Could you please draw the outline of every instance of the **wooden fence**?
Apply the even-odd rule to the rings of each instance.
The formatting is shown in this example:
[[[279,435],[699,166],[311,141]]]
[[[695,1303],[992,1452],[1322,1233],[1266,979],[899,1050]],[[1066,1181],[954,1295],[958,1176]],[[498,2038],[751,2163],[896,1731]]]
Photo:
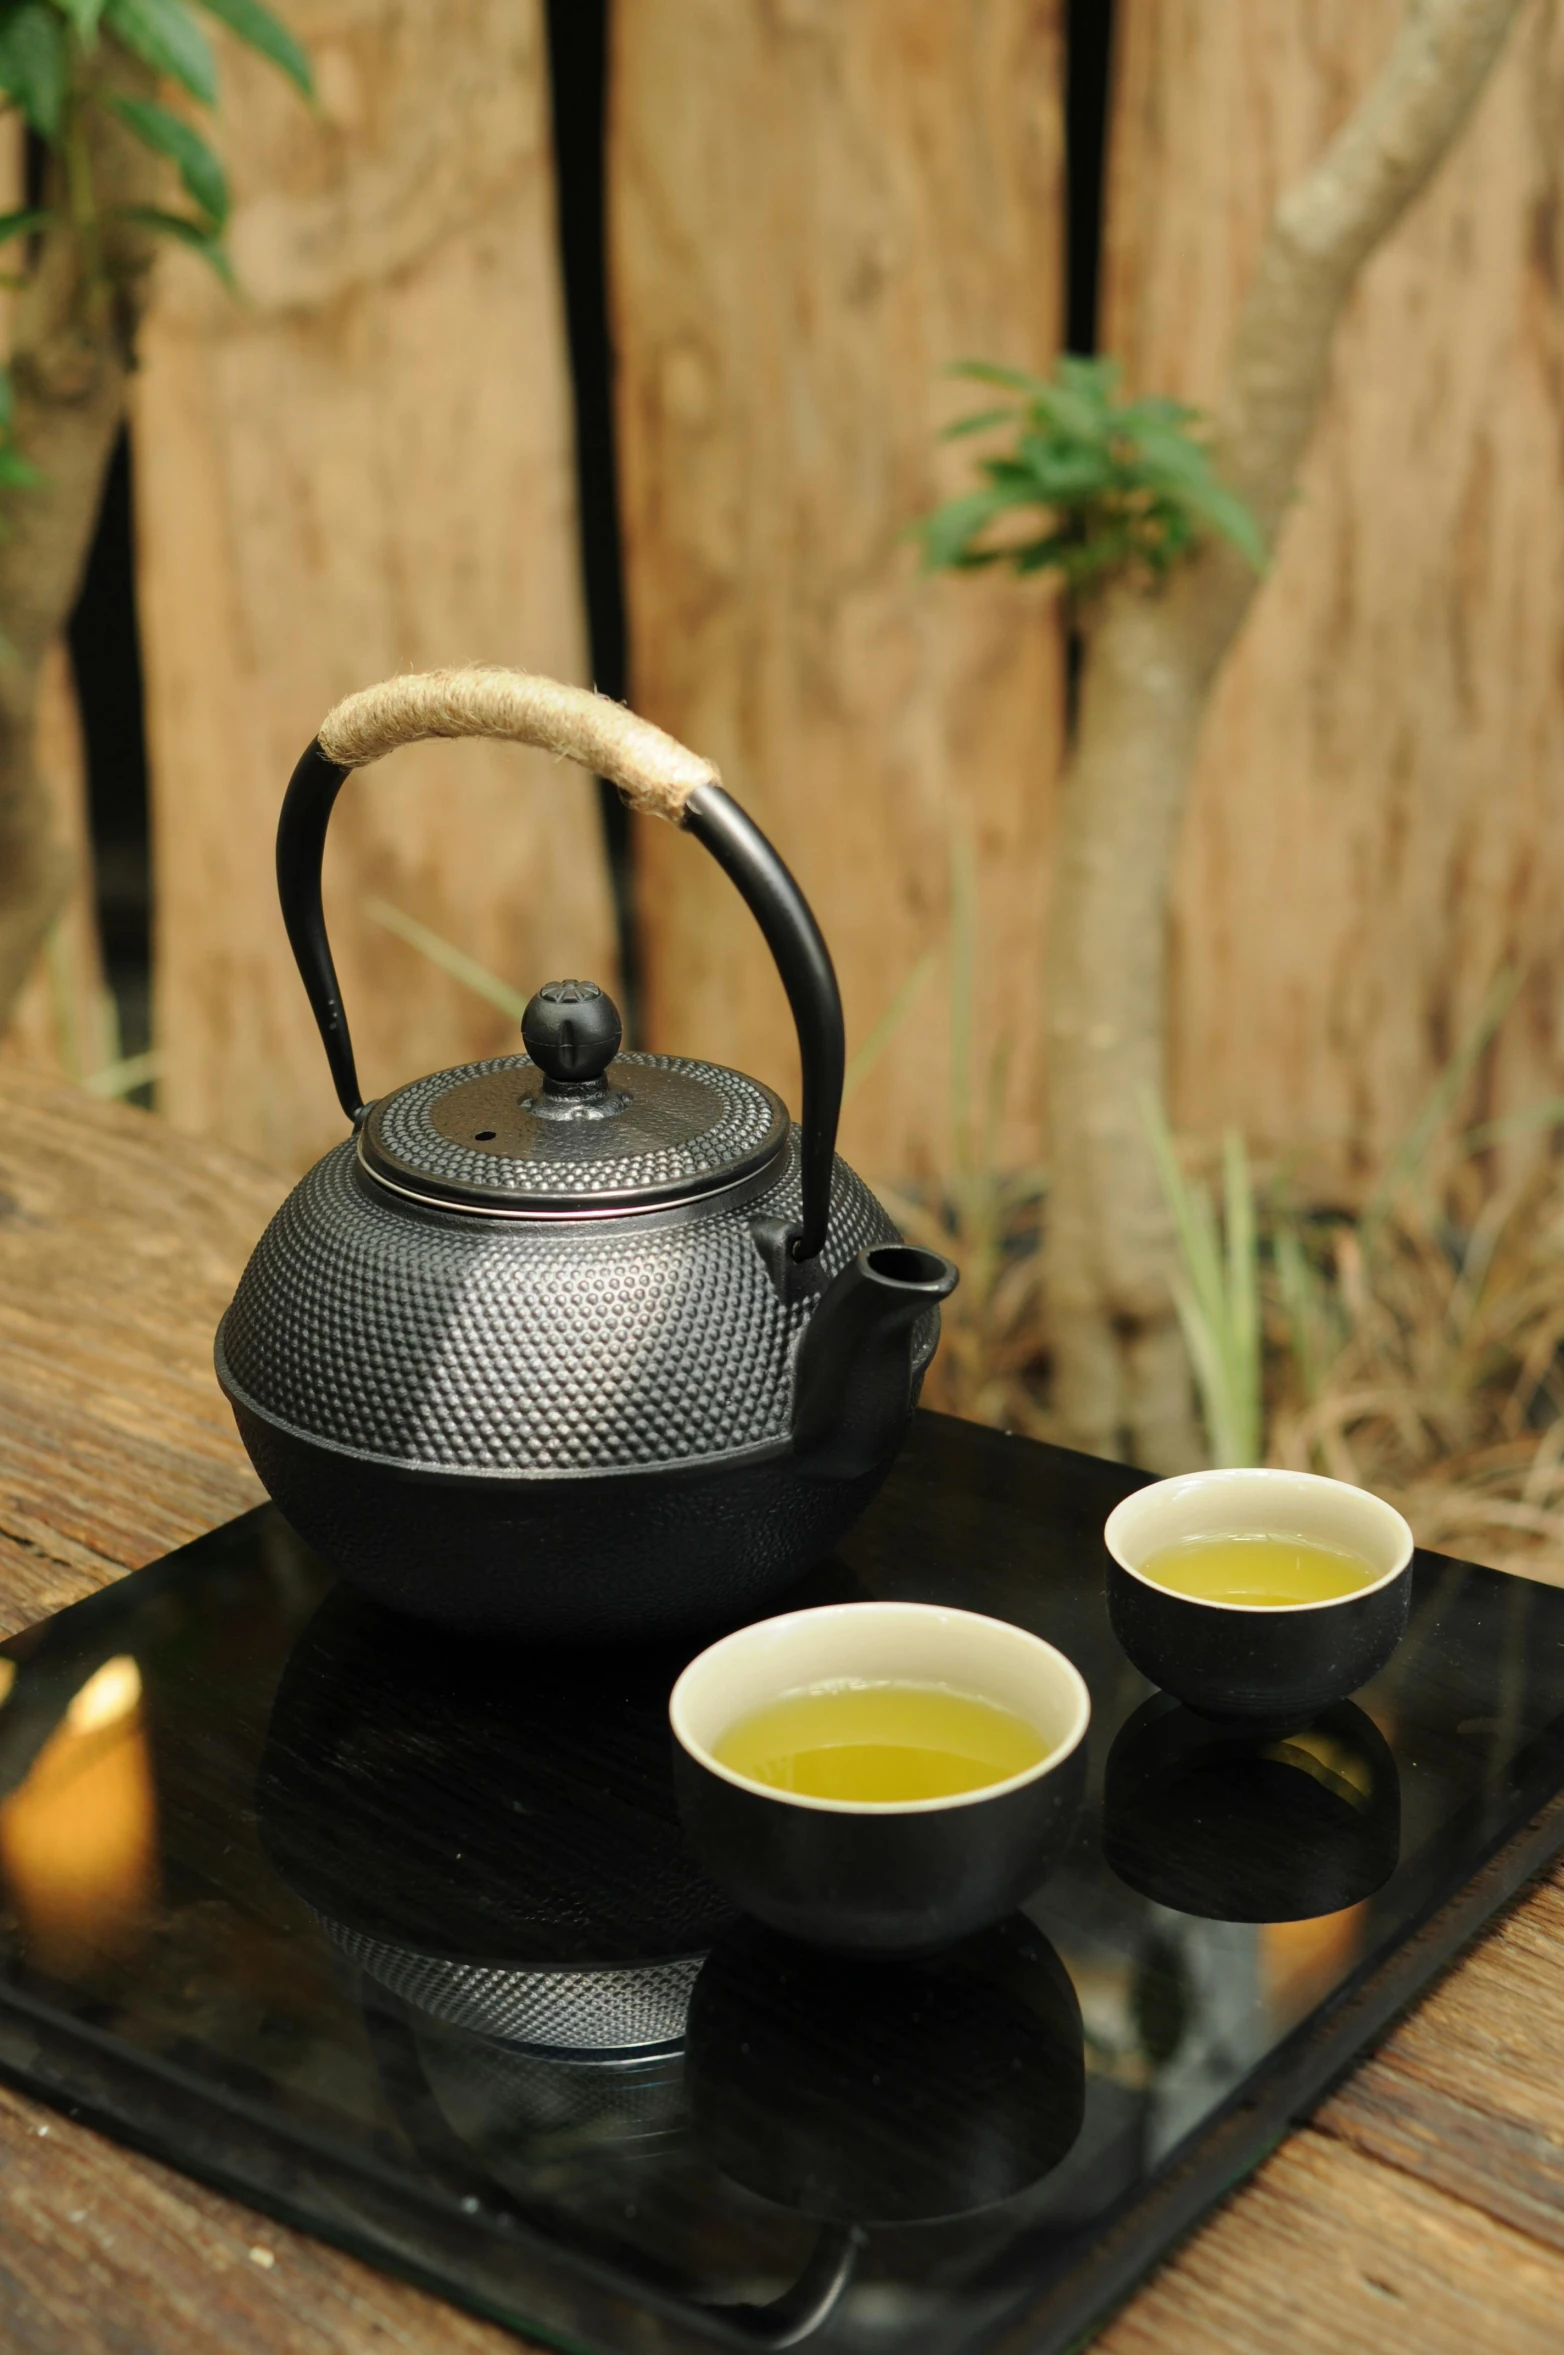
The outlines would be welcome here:
[[[998,1088],[1000,1158],[1038,1159],[1047,852],[1063,722],[1061,636],[1050,596],[997,578],[922,580],[908,528],[965,470],[936,432],[967,400],[943,368],[974,353],[1046,368],[1060,321],[1063,182],[1059,0],[622,0],[614,13],[609,160],[612,308],[634,702],[713,757],[801,874],[837,954],[855,1048],[900,997],[902,1019],[849,1106],[846,1147],[874,1175],[927,1178],[951,1164],[954,1071]],[[154,778],[160,1100],[174,1118],[297,1163],[341,1131],[270,893],[269,838],[290,762],[334,696],[397,667],[482,657],[586,677],[538,0],[452,0],[432,15],[381,0],[294,0],[322,82],[318,120],[231,46],[224,61],[241,307],[167,257],[136,403],[140,596]],[[1470,1106],[1482,1118],[1563,1088],[1564,366],[1559,289],[1564,41],[1559,0],[1534,0],[1460,149],[1367,274],[1346,324],[1298,506],[1211,713],[1178,890],[1174,976],[1175,1115],[1199,1131],[1236,1121],[1266,1151],[1309,1150],[1350,1180],[1388,1151],[1507,966],[1522,989]],[[1269,205],[1348,107],[1389,40],[1401,0],[1119,0],[1101,334],[1137,388],[1208,398]],[[330,907],[369,1086],[506,1044],[507,1023],[373,920],[377,899],[418,918],[521,988],[564,969],[613,976],[609,897],[591,788],[514,752],[426,747],[349,789],[332,855]],[[649,1043],[732,1060],[793,1090],[786,1008],[743,910],[688,841],[636,824],[636,893]],[[971,873],[976,928],[951,988],[952,878]]]
[[[158,1102],[174,1119],[297,1164],[340,1136],[342,1123],[278,920],[270,870],[277,803],[296,756],[338,696],[395,671],[465,660],[507,661],[577,679],[586,675],[543,49],[538,0],[443,0],[438,11],[377,0],[294,0],[293,17],[316,62],[325,122],[314,122],[275,75],[227,45],[225,143],[237,199],[231,246],[247,299],[235,305],[183,256],[168,257],[146,344],[135,418],[140,608],[154,785],[156,1035],[165,1060]],[[348,785],[328,853],[328,912],[366,1088],[375,1091],[434,1066],[513,1046],[515,1026],[374,919],[377,901],[415,918],[515,984],[581,968],[614,979],[613,928],[592,784],[507,747],[427,745]]]

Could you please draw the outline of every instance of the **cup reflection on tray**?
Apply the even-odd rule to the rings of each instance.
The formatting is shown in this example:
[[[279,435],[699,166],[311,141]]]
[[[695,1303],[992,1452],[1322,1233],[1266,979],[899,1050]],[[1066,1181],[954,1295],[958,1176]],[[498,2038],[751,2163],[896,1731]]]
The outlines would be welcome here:
[[[1281,1735],[1220,1726],[1161,1693],[1146,1701],[1121,1727],[1108,1756],[1104,1788],[1104,1851],[1116,1874],[1139,1894],[1187,1915],[1238,1923],[1281,1923],[1314,1919],[1359,1904],[1385,1885],[1400,1858],[1400,1792],[1396,1763],[1382,1734],[1363,1710],[1348,1701],[1319,1712],[1304,1728]]]
[[[707,2160],[751,2193],[825,2224],[860,2226],[922,2223],[975,2213],[1028,2191],[1064,2160],[1080,2133],[1086,2097],[1081,2013],[1070,1978],[1047,1939],[1019,1914],[934,1960],[893,1963],[832,1957],[744,1921],[718,1940],[697,1978],[688,2024],[686,2071],[694,2132]]]

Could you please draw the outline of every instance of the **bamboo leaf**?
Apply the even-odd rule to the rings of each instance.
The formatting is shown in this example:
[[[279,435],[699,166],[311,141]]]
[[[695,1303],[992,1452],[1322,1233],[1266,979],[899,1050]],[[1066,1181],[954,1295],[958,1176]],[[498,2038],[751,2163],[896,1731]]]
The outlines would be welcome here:
[[[198,4],[221,22],[251,49],[262,55],[287,76],[306,97],[314,97],[312,69],[308,55],[288,26],[258,0],[198,0]]]
[[[188,217],[168,212],[157,207],[129,206],[120,208],[120,217],[135,221],[155,234],[168,236],[201,256],[230,291],[236,290],[230,259],[209,223],[192,221]]]
[[[1257,1225],[1253,1184],[1243,1140],[1236,1131],[1228,1131],[1224,1139],[1224,1205],[1228,1322],[1231,1339],[1231,1435],[1237,1463],[1260,1461],[1263,1417]]]
[[[430,962],[520,1024],[528,998],[428,927],[383,900],[373,899],[366,904],[367,915],[423,954]]]
[[[977,897],[975,860],[970,836],[958,828],[952,832],[950,850],[950,1008],[949,1013],[950,1061],[949,1098],[952,1120],[952,1147],[955,1170],[964,1178],[972,1171],[972,1076],[977,955]]]
[[[155,1050],[149,1050],[111,1063],[84,1078],[81,1083],[88,1093],[103,1099],[122,1099],[161,1077],[163,1057]]]
[[[89,48],[94,44],[103,10],[104,0],[54,0],[55,7],[66,17],[84,48]]]
[[[47,140],[55,140],[60,128],[67,82],[66,28],[57,12],[41,0],[31,1],[0,16],[0,88],[14,101],[31,129]]]
[[[846,1064],[843,1086],[843,1103],[847,1101],[863,1083],[902,1027],[937,964],[937,952],[931,948],[923,954],[904,977],[884,1010]]]
[[[0,245],[45,227],[56,217],[51,210],[22,209],[0,215]]]
[[[1523,1107],[1466,1131],[1459,1141],[1463,1153],[1476,1154],[1508,1138],[1564,1127],[1564,1097],[1554,1097]]]
[[[175,163],[186,191],[208,216],[214,229],[221,227],[228,217],[229,203],[228,187],[221,163],[205,141],[180,117],[152,101],[119,97],[109,100],[112,106],[148,147]]]
[[[31,488],[46,478],[27,460],[12,443],[0,444],[0,486],[8,488]]]
[[[1142,1095],[1141,1109],[1174,1227],[1179,1261],[1169,1280],[1200,1398],[1213,1463],[1240,1464],[1259,1461],[1263,1429],[1257,1225],[1252,1181],[1241,1140],[1230,1134],[1224,1144],[1224,1234],[1220,1234],[1209,1190],[1189,1180],[1179,1165],[1164,1115],[1150,1093]]]
[[[217,97],[215,67],[209,42],[181,0],[105,0],[102,22],[124,46],[156,72],[170,77],[201,102],[211,106]]]
[[[1359,1225],[1370,1240],[1387,1214],[1395,1198],[1424,1161],[1437,1133],[1453,1110],[1481,1058],[1496,1033],[1521,983],[1518,967],[1501,967],[1485,995],[1471,1029],[1440,1073],[1426,1100],[1365,1204]]]

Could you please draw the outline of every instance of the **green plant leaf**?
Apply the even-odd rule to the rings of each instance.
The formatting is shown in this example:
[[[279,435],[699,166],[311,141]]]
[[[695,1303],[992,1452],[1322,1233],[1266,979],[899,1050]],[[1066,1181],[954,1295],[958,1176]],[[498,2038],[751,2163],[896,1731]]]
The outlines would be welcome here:
[[[994,551],[990,560],[998,561],[1002,556],[1012,563],[1017,573],[1025,577],[1052,568],[1058,568],[1068,573],[1076,568],[1076,559],[1080,552],[1062,534],[1050,534],[1011,550]]]
[[[952,440],[990,429],[998,424],[1011,422],[1016,414],[1015,408],[1007,406],[982,411],[941,428],[938,439]]]
[[[1158,419],[1133,421],[1123,413],[1114,421],[1118,433],[1134,445],[1139,466],[1165,476],[1169,481],[1180,484],[1193,480],[1211,479],[1210,459],[1206,450],[1179,425]]]
[[[1040,498],[1051,502],[1085,498],[1106,488],[1112,479],[1112,466],[1108,454],[1100,445],[1061,446],[1034,435],[1026,435],[1019,445],[1023,464],[1029,472]]]
[[[1213,477],[1186,492],[1187,502],[1214,528],[1230,541],[1259,573],[1269,570],[1269,549],[1258,524],[1246,503]]]
[[[923,563],[926,570],[944,569],[972,559],[967,543],[1009,503],[990,489],[952,500],[922,520],[918,528],[923,542]]]
[[[38,468],[32,465],[10,442],[0,443],[0,488],[24,488],[33,487],[45,479]]]
[[[1012,439],[978,455],[976,464],[992,504],[984,507],[982,492],[950,501],[920,525],[927,569],[966,569],[1001,560],[1023,573],[1056,568],[1070,589],[1083,589],[1111,575],[1139,567],[1159,577],[1212,533],[1226,537],[1262,572],[1269,552],[1248,506],[1218,480],[1199,432],[1199,413],[1163,395],[1119,402],[1117,364],[1109,357],[1064,355],[1046,381],[1004,365],[967,360],[955,371],[1018,395],[1010,409],[990,407],[945,429],[943,439],[1009,427]],[[974,543],[1006,511],[1041,510],[1044,527],[987,547]]]
[[[230,291],[236,291],[231,264],[218,236],[209,222],[199,222],[155,207],[129,206],[120,208],[120,217],[135,221],[155,234],[168,236],[200,254]]]
[[[0,245],[44,227],[55,217],[51,210],[22,210],[0,214]]]
[[[1105,408],[1110,406],[1122,373],[1120,363],[1110,355],[1066,354],[1061,355],[1056,365],[1056,376],[1060,382],[1093,398]]]
[[[198,5],[229,28],[245,44],[270,61],[291,80],[306,97],[314,97],[312,68],[306,51],[286,25],[259,0],[198,0]]]
[[[67,76],[66,27],[57,12],[41,0],[29,0],[27,4],[0,15],[0,88],[15,102],[29,126],[47,141],[58,135],[64,103]]]
[[[990,384],[1034,396],[1046,387],[1046,380],[1019,369],[1001,364],[979,360],[966,360],[952,363],[947,372],[952,375]]]
[[[1092,393],[1076,385],[1040,386],[1034,398],[1034,406],[1039,416],[1059,433],[1083,443],[1091,444],[1105,436],[1112,415],[1107,404],[1093,397]]]
[[[207,213],[214,228],[220,228],[227,218],[230,202],[222,164],[204,140],[180,117],[154,102],[131,98],[113,98],[110,103],[147,146],[175,163],[187,193]]]
[[[84,47],[90,48],[95,41],[105,0],[53,0],[54,7],[67,19]]]
[[[124,46],[156,72],[168,75],[197,99],[210,106],[216,99],[216,74],[210,44],[182,0],[105,0],[102,22]]]
[[[1129,434],[1139,436],[1149,427],[1170,426],[1186,426],[1198,421],[1200,412],[1189,405],[1168,396],[1152,395],[1125,404],[1115,412],[1115,422],[1119,429]]]

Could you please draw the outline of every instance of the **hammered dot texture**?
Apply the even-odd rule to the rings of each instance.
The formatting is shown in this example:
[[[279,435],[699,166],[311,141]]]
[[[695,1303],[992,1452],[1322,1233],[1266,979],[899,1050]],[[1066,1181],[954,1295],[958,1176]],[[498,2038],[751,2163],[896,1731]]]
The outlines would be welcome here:
[[[817,1296],[785,1305],[773,1285],[751,1229],[756,1217],[791,1220],[800,1214],[797,1129],[776,1183],[738,1206],[717,1198],[668,1224],[645,1219],[525,1223],[413,1210],[356,1171],[351,1141],[333,1150],[298,1184],[257,1245],[219,1334],[220,1370],[236,1396],[293,1430],[399,1465],[462,1472],[559,1473],[670,1466],[783,1440],[790,1426],[792,1350]],[[894,1225],[860,1180],[838,1160],[823,1275],[829,1280],[865,1245],[898,1239]],[[919,1360],[932,1348],[938,1322],[930,1316]]]
[[[490,2036],[577,2051],[621,2052],[676,2043],[684,2033],[691,1993],[703,1958],[698,1955],[612,1969],[544,1969],[454,1962],[377,1940],[323,1916],[316,1916],[338,1947],[379,1983],[410,2004],[440,2020]]]
[[[607,1074],[611,1085],[636,1097],[637,1073],[651,1080],[625,1117],[589,1123],[536,1123],[528,1157],[477,1151],[442,1134],[429,1115],[434,1105],[460,1087],[495,1074],[537,1086],[537,1070],[529,1058],[499,1058],[438,1073],[411,1083],[376,1106],[373,1117],[377,1135],[397,1163],[442,1185],[513,1189],[520,1197],[537,1190],[586,1198],[638,1189],[696,1186],[722,1169],[751,1160],[772,1133],[775,1106],[765,1090],[741,1073],[681,1058],[627,1052],[616,1060]],[[708,1117],[693,1135],[687,1106],[704,1098]],[[672,1096],[682,1117],[662,1123],[659,1109],[663,1096]],[[659,1091],[657,1078],[665,1073],[686,1086]],[[612,1149],[617,1135],[625,1138],[628,1150]]]

